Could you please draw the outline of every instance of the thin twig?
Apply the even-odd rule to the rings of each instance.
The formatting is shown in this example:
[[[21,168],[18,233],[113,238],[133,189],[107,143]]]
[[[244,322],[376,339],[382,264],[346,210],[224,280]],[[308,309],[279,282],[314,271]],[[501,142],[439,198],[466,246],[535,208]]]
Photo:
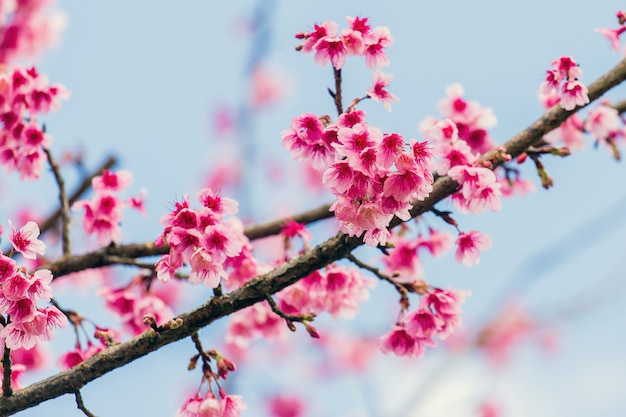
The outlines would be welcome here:
[[[204,350],[201,342],[199,338],[198,332],[195,332],[190,336],[198,353],[202,359],[204,363],[206,363],[210,362],[210,357]]]
[[[3,369],[2,392],[3,397],[9,397],[13,395],[12,380],[12,368],[11,353],[11,349],[7,347],[5,342],[3,357],[2,362]]]
[[[74,392],[75,396],[76,402],[78,409],[82,411],[87,417],[97,417],[85,407],[84,402],[79,389]]]
[[[305,324],[311,321],[315,318],[315,314],[313,313],[293,315],[287,314],[279,308],[274,300],[271,295],[267,295],[265,298],[274,313],[284,319],[288,327],[292,332],[296,332],[296,328],[293,322],[299,322]]]
[[[365,263],[361,261],[352,254],[348,254],[346,258],[359,267],[368,271],[372,273],[377,277],[382,280],[388,282],[394,286],[400,295],[400,303],[403,309],[407,309],[409,306],[408,294],[411,287],[406,286],[402,283],[394,279],[390,276],[381,272],[378,268],[372,266]]]
[[[59,189],[59,195],[61,215],[61,224],[62,252],[65,257],[71,254],[70,238],[70,224],[71,220],[69,212],[69,205],[65,188],[65,182],[60,172],[59,164],[57,164],[48,148],[43,148],[46,155]]]
[[[333,67],[334,76],[335,84],[335,90],[333,95],[335,103],[336,108],[339,116],[343,114],[342,93],[342,82],[341,69],[337,69]]]

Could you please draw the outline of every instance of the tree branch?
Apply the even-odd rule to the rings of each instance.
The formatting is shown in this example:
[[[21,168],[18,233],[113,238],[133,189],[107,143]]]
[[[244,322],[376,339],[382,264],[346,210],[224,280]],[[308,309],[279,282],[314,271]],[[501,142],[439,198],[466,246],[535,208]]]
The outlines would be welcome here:
[[[11,349],[5,345],[4,347],[2,361],[3,372],[2,389],[2,397],[9,397],[13,394],[12,381],[12,368],[11,353]]]
[[[69,212],[69,205],[65,188],[65,182],[60,172],[60,168],[52,156],[51,151],[47,148],[43,148],[59,189],[60,210],[61,214],[60,214],[62,226],[61,228],[62,250],[63,256],[69,256],[71,252],[70,239],[70,226],[71,220]]]
[[[124,258],[137,258],[167,254],[170,250],[168,245],[157,247],[152,241],[143,243],[103,247],[88,253],[66,257],[40,267],[40,269],[50,269],[55,279],[68,274],[91,268],[97,268],[117,264],[116,260]],[[333,213],[329,211],[330,204],[326,204],[319,207],[296,215],[283,218],[263,224],[249,226],[244,229],[244,233],[251,241],[280,233],[285,223],[289,220],[293,220],[299,223],[308,224],[324,219],[332,217]]]
[[[345,257],[364,242],[358,237],[349,237],[341,233],[305,253],[279,266],[271,272],[253,279],[238,289],[228,294],[213,298],[199,308],[178,317],[176,326],[162,326],[159,331],[149,330],[127,342],[112,346],[75,367],[48,378],[16,392],[10,397],[0,397],[0,414],[9,415],[33,406],[47,400],[69,393],[73,393],[91,381],[119,367],[123,366],[168,344],[189,336],[199,329],[208,325],[219,319],[258,302],[305,277],[314,271]],[[504,144],[505,151],[515,157],[540,140],[546,133],[555,128],[580,107],[572,111],[565,111],[559,106],[555,106],[529,127]],[[429,210],[437,203],[455,192],[458,185],[450,178],[446,176],[437,179],[433,186],[433,190],[425,201],[416,202],[411,211],[411,216],[415,217]],[[626,58],[610,71],[588,87],[590,101],[594,101],[611,88],[626,79]],[[496,150],[483,155],[482,160],[488,160],[494,158]],[[402,221],[396,218],[392,221],[392,226],[399,225]]]

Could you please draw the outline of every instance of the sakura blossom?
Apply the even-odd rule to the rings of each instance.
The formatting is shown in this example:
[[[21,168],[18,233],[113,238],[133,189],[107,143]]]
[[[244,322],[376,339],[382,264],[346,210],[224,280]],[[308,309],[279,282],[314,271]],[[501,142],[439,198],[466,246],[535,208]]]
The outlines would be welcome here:
[[[397,102],[398,98],[388,91],[386,87],[390,84],[392,77],[393,79],[393,74],[385,74],[381,71],[377,70],[372,77],[373,81],[373,86],[366,89],[366,93],[373,99],[382,103],[384,107],[387,111],[391,111],[391,102]]]
[[[337,71],[343,67],[348,56],[364,56],[366,65],[371,69],[388,65],[389,61],[386,55],[385,48],[393,45],[393,40],[387,27],[378,26],[372,29],[367,18],[357,18],[347,17],[350,27],[339,32],[339,27],[336,22],[324,21],[321,25],[315,24],[312,32],[301,32],[295,35],[297,39],[303,39],[303,43],[295,49],[307,53],[314,52],[314,59],[320,65],[331,63]]]
[[[455,255],[455,261],[460,263],[461,262],[468,266],[470,266],[478,264],[480,259],[480,251],[488,249],[492,246],[491,236],[485,235],[478,231],[471,231],[469,232],[461,232],[456,240],[457,248]]]
[[[59,85],[50,86],[46,76],[38,73],[34,67],[29,69],[17,67],[11,72],[0,71],[0,120],[2,124],[0,131],[0,162],[6,172],[17,170],[22,179],[37,179],[40,175],[42,167],[47,158],[40,148],[49,147],[52,142],[52,137],[48,134],[43,132],[37,121],[37,117],[59,107],[61,101],[68,97],[68,92],[63,86]],[[0,45],[0,57],[2,54],[2,45]]]
[[[588,92],[586,87],[577,80],[571,80],[564,83],[562,88],[561,105],[565,110],[572,110],[578,106],[583,106],[589,103],[589,98],[587,94]]]
[[[9,219],[9,225],[11,230],[9,238],[15,250],[19,252],[23,256],[28,259],[36,259],[37,255],[43,256],[45,252],[46,246],[41,240],[37,239],[40,233],[39,227],[35,222],[30,221],[18,231]]]
[[[243,235],[243,225],[235,217],[224,221],[223,217],[228,214],[234,214],[237,210],[237,204],[234,200],[223,198],[209,189],[204,189],[197,192],[198,200],[202,205],[202,209],[196,210],[189,208],[189,198],[187,194],[181,203],[177,203],[173,211],[163,216],[161,222],[165,227],[162,235],[157,238],[156,245],[162,245],[166,242],[170,247],[170,253],[162,257],[157,263],[156,267],[159,280],[166,281],[171,279],[176,270],[182,268],[186,262],[192,268],[188,280],[193,283],[201,283],[212,288],[218,286],[222,280],[229,278],[223,266],[229,258],[233,258],[239,255],[248,239]]]
[[[24,268],[19,269],[15,268],[15,263],[9,258],[4,255],[0,255],[0,266],[2,266],[2,284],[0,294],[0,311],[11,316],[11,321],[0,329],[0,340],[3,340],[6,346],[15,349],[23,348],[28,350],[34,348],[39,341],[51,340],[55,328],[67,326],[67,318],[56,306],[49,306],[42,308],[38,306],[39,301],[50,301],[52,292],[49,285],[52,280],[52,273],[48,270],[40,270],[32,275],[28,274]]]

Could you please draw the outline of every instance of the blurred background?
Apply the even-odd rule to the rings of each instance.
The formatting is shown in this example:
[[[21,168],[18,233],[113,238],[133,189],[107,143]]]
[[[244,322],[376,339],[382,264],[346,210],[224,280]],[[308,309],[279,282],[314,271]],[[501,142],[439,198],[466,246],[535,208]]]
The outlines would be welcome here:
[[[371,24],[389,27],[395,43],[387,52],[392,64],[383,70],[395,74],[390,89],[400,100],[390,113],[372,99],[361,104],[371,125],[419,139],[417,124],[429,115],[441,117],[436,107],[449,85],[458,82],[465,88],[465,97],[493,110],[499,123],[490,133],[499,144],[509,139],[543,114],[536,92],[552,60],[569,54],[582,66],[582,83],[589,84],[622,59],[593,28],[616,27],[615,2],[553,1],[500,2],[496,1],[401,2],[345,1],[292,2],[275,0],[231,2],[124,2],[116,0],[98,3],[57,1],[50,9],[64,12],[68,22],[56,47],[35,60],[38,70],[69,89],[72,96],[44,120],[54,138],[53,155],[82,152],[85,169],[94,170],[109,154],[118,157],[118,166],[134,174],[130,194],[146,188],[146,216],[127,212],[122,229],[122,243],[153,241],[162,231],[158,219],[185,195],[210,184],[240,201],[240,214],[246,222],[270,220],[332,202],[332,195],[304,184],[311,182],[303,163],[291,161],[281,144],[281,131],[289,128],[291,118],[304,112],[335,115],[327,87],[333,87],[332,68],[318,66],[311,55],[296,53],[294,35],[328,19],[346,27],[345,16],[369,17]],[[472,291],[464,306],[464,325],[455,341],[428,350],[423,358],[411,360],[382,355],[374,344],[396,319],[397,293],[379,282],[353,321],[318,318],[315,325],[327,343],[313,342],[301,328],[285,342],[259,343],[229,379],[227,392],[244,396],[248,416],[434,417],[443,416],[617,416],[626,414],[626,384],[624,276],[626,191],[623,186],[624,166],[588,137],[585,149],[566,158],[542,159],[556,186],[546,192],[529,163],[521,169],[525,178],[534,182],[536,191],[503,201],[503,210],[478,216],[454,214],[462,230],[476,229],[493,236],[493,248],[481,254],[480,265],[470,268],[454,263],[452,252],[439,259],[424,259],[424,280],[439,286]],[[82,389],[87,407],[97,415],[138,415],[173,416],[185,397],[197,387],[201,373],[185,370],[195,349],[187,339],[100,378]],[[13,218],[25,208],[43,217],[56,208],[57,187],[47,171],[38,181],[20,182],[15,172],[0,175],[0,219]],[[64,285],[60,282],[54,296],[65,306],[114,327],[92,285]],[[343,68],[345,102],[363,95],[372,78],[362,59],[352,59]],[[55,358],[73,348],[73,332],[62,330],[49,346],[51,369],[25,376],[25,384],[56,372]],[[19,414],[26,416],[53,415],[80,416],[72,396],[65,396]],[[195,287],[187,290],[179,312],[191,310],[209,297],[210,291]],[[279,395],[302,407],[301,414],[271,414],[269,404]],[[226,324],[224,320],[200,333],[206,347],[219,348]],[[312,227],[316,243],[334,234],[335,223],[326,221]],[[488,350],[486,325],[502,325],[500,345]],[[136,271],[121,268],[114,271],[121,282],[130,280]],[[622,85],[604,97],[613,102],[625,97]],[[68,167],[64,172],[73,185],[81,174]],[[368,261],[379,255],[362,248],[356,254]],[[455,232],[433,217],[428,223],[451,233]],[[75,215],[74,235],[80,235],[80,217]],[[96,241],[79,239],[87,249],[96,247]]]

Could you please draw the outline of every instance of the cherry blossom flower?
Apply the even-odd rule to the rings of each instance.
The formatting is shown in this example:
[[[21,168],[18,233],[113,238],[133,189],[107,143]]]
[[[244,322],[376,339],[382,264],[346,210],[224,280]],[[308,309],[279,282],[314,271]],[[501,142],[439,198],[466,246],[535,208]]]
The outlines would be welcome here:
[[[132,183],[132,173],[126,170],[118,170],[117,172],[113,173],[108,170],[105,170],[102,175],[96,176],[92,179],[92,186],[95,192],[102,191],[123,192],[126,187]]]
[[[612,135],[615,132],[620,130],[621,126],[620,118],[616,109],[605,105],[601,105],[594,109],[589,111],[588,115],[584,123],[584,129],[592,135],[596,140],[600,141],[605,139]]]
[[[457,246],[457,250],[455,254],[455,261],[460,263],[461,262],[468,266],[470,266],[478,264],[480,259],[480,251],[488,249],[492,246],[491,236],[485,235],[478,231],[471,231],[469,232],[460,232],[456,242]]]
[[[380,338],[380,347],[382,352],[386,354],[393,353],[397,356],[419,357],[423,355],[425,346],[421,344],[402,327],[395,325],[392,329]]]
[[[385,48],[393,45],[393,38],[391,37],[389,29],[385,27],[378,26],[364,36],[364,42],[365,45],[364,52],[366,64],[370,69],[389,65],[389,60],[385,52]]]
[[[318,42],[318,41],[327,36],[333,37],[337,34],[338,30],[338,25],[336,22],[328,21],[324,21],[321,25],[315,24],[313,32],[305,33],[298,33],[295,38],[304,39],[304,41],[301,47],[301,51],[305,53],[309,53],[313,51],[315,46]]]
[[[391,111],[391,102],[397,102],[398,98],[391,93],[385,88],[390,84],[392,77],[393,79],[393,74],[384,74],[381,70],[377,70],[373,75],[373,86],[366,89],[366,93],[373,99],[382,103],[384,107],[387,111]]]
[[[441,339],[445,339],[457,328],[461,326],[461,305],[470,293],[468,291],[460,290],[444,289],[436,288],[421,299],[420,304],[420,309],[427,308],[431,310],[435,316],[441,319],[441,325],[436,335]]]
[[[560,105],[566,110],[572,110],[578,106],[583,106],[589,103],[588,90],[583,84],[576,80],[569,80],[563,84]]]
[[[50,146],[53,137],[43,132],[37,122],[37,116],[59,107],[60,101],[67,98],[68,94],[67,90],[61,86],[49,86],[47,79],[44,75],[38,74],[34,67],[29,69],[18,67],[11,72],[0,72],[0,120],[2,124],[0,131],[0,163],[4,165],[5,171],[17,170],[22,179],[35,179],[39,177],[44,162],[46,157],[41,148]],[[3,51],[0,42],[0,58]]]
[[[314,47],[315,51],[314,59],[318,64],[323,66],[330,62],[335,69],[341,69],[345,63],[346,56],[348,52],[342,38],[327,36],[319,40]]]
[[[620,49],[620,40],[619,38],[624,31],[626,31],[626,26],[623,26],[617,29],[600,28],[596,28],[595,31],[599,33],[605,37],[609,41],[611,45],[611,49],[617,53]]]
[[[43,256],[45,252],[46,246],[41,240],[37,239],[40,233],[38,225],[34,222],[30,221],[18,231],[16,229],[12,222],[9,219],[9,224],[11,231],[9,235],[9,238],[15,250],[22,254],[26,259],[36,259],[37,255]]]

